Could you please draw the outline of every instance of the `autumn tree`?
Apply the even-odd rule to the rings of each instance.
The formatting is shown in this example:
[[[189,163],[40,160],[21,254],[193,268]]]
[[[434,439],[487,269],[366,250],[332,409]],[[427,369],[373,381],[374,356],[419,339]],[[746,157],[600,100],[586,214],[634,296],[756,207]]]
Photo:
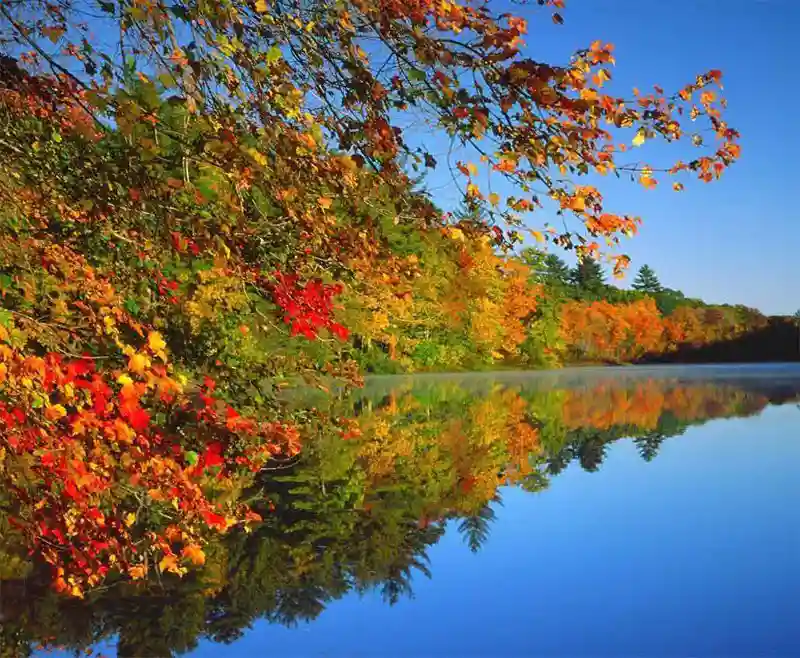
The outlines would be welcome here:
[[[541,63],[525,50],[528,21],[491,2],[482,5],[371,0],[339,3],[235,0],[225,3],[68,0],[26,0],[0,4],[0,429],[3,485],[18,541],[51,567],[54,587],[78,598],[108,578],[142,580],[152,574],[182,576],[202,566],[217,535],[253,528],[262,519],[241,496],[264,470],[297,457],[311,420],[283,403],[277,392],[297,373],[314,382],[320,372],[359,384],[342,299],[355,300],[364,343],[374,335],[391,355],[405,337],[408,352],[424,349],[427,333],[451,320],[485,363],[517,352],[536,302],[524,273],[498,253],[520,240],[526,225],[538,240],[573,249],[585,260],[637,230],[639,218],[607,209],[600,189],[579,183],[582,175],[618,173],[651,188],[669,175],[715,180],[739,156],[738,133],[723,120],[719,70],[700,74],[676,92],[610,92],[614,46],[596,40],[561,63]],[[449,166],[469,203],[486,207],[489,221],[454,226],[415,185],[422,170]],[[695,145],[698,155],[670,163],[626,162],[625,150],[654,141]],[[464,159],[442,163],[401,124],[420,116],[448,138]],[[531,18],[561,21],[562,0],[541,0]],[[548,226],[534,214],[546,206],[562,214],[563,228]],[[442,265],[438,272],[420,266],[423,252]],[[500,176],[510,183],[502,197],[489,185]],[[624,268],[628,257],[614,252],[616,272]],[[448,272],[468,273],[459,289]],[[428,289],[407,285],[423,279]]]
[[[652,294],[659,293],[663,289],[657,276],[653,269],[645,264],[640,268],[632,285],[633,289],[643,293]]]

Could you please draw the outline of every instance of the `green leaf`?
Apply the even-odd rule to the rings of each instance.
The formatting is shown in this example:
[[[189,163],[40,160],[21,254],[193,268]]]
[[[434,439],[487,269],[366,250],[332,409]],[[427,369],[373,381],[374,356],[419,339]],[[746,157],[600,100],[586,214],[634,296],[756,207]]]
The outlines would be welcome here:
[[[427,78],[425,72],[418,69],[411,69],[408,73],[409,79],[420,82],[424,82]]]
[[[11,324],[12,314],[11,312],[5,309],[0,308],[0,325],[8,328]]]
[[[167,73],[163,73],[158,75],[158,79],[161,83],[165,89],[172,89],[175,85],[175,81],[172,75]]]
[[[136,301],[131,298],[125,299],[124,306],[128,312],[135,316],[140,312],[140,307]]]
[[[282,53],[277,46],[272,46],[267,52],[265,58],[267,62],[271,64],[276,62],[282,58]]]
[[[195,185],[205,199],[209,201],[212,201],[216,199],[218,195],[217,189],[218,189],[217,181],[215,179],[208,177],[203,177],[195,181]]]
[[[199,457],[196,451],[186,451],[184,454],[187,463],[191,466],[193,466],[197,464]]]

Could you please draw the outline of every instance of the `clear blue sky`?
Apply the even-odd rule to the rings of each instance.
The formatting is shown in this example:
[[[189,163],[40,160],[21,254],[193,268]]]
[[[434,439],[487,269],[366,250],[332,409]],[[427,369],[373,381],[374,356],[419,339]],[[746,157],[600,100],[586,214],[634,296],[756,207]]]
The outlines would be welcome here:
[[[800,29],[800,3],[796,0],[672,0],[668,2],[627,0],[566,0],[565,25],[553,26],[549,14],[537,8],[508,4],[509,11],[529,17],[528,56],[547,61],[565,63],[572,52],[598,39],[615,44],[616,63],[612,91],[628,95],[633,85],[648,91],[656,83],[671,91],[694,79],[694,75],[714,68],[723,70],[724,93],[729,102],[727,121],[742,132],[742,159],[713,184],[686,179],[686,191],[674,194],[665,180],[657,190],[645,190],[634,184],[600,178],[609,211],[640,215],[645,222],[639,235],[623,244],[622,250],[633,258],[633,269],[646,262],[655,268],[664,284],[710,302],[747,304],[768,313],[789,314],[800,308],[800,213],[794,206],[794,190],[800,190],[800,130],[793,119],[800,104],[800,89],[796,82],[795,40]],[[445,170],[428,178],[438,203],[448,209],[458,195]],[[697,152],[681,147],[677,150],[658,149],[660,156],[670,154],[669,163]],[[447,151],[444,142],[434,151]],[[630,284],[630,274],[621,286]]]

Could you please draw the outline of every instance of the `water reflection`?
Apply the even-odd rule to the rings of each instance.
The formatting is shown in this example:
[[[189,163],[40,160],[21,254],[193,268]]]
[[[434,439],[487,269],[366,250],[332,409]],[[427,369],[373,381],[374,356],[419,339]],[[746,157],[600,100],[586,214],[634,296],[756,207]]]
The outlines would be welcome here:
[[[358,396],[297,401],[315,406],[317,415],[354,419],[338,434],[320,434],[294,463],[263,474],[259,487],[248,494],[266,521],[252,533],[233,533],[206,549],[206,565],[181,579],[166,575],[160,580],[113,585],[79,600],[61,598],[49,588],[49,577],[42,567],[8,547],[0,547],[0,610],[3,616],[0,656],[29,655],[38,644],[82,650],[116,637],[119,656],[167,656],[191,650],[201,638],[228,643],[238,640],[257,618],[284,625],[315,619],[328,604],[350,592],[377,590],[389,605],[410,594],[415,574],[428,574],[428,550],[441,539],[450,520],[470,550],[478,552],[491,534],[502,485],[510,485],[536,495],[572,463],[588,472],[599,470],[612,443],[631,436],[642,459],[656,460],[663,443],[711,419],[754,416],[770,405],[797,404],[800,400],[800,375],[796,369],[740,370],[698,368],[686,371],[666,369],[620,371],[604,370],[525,376],[518,374],[375,379]]]

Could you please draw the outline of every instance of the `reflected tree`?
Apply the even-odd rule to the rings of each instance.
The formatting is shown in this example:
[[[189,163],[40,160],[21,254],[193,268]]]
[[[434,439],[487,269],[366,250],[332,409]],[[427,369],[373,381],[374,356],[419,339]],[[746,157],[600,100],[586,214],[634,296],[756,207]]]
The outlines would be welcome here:
[[[80,599],[64,597],[51,589],[49,568],[27,555],[0,514],[2,572],[0,576],[0,657],[30,656],[38,644],[80,652],[117,637],[118,656],[172,656],[192,650],[202,638],[221,643],[233,643],[259,620],[289,626],[316,619],[329,604],[351,593],[377,592],[388,605],[413,595],[414,578],[432,576],[428,554],[452,521],[473,553],[487,542],[501,502],[499,486],[506,484],[534,493],[547,489],[551,480],[575,461],[588,472],[599,470],[610,447],[621,438],[632,438],[643,460],[655,459],[664,441],[714,417],[745,416],[760,412],[768,403],[796,403],[800,397],[800,384],[782,383],[779,393],[762,391],[748,382],[738,386],[665,380],[622,382],[559,392],[503,386],[486,389],[451,383],[429,383],[419,393],[412,388],[336,400],[318,406],[316,413],[355,419],[359,429],[346,437],[321,433],[280,475],[265,469],[243,495],[264,520],[248,531],[236,529],[204,545],[205,563],[181,577],[168,573],[135,582],[112,582]]]
[[[641,458],[648,462],[652,461],[657,455],[663,441],[669,437],[657,431],[655,432],[649,432],[633,439]]]
[[[491,504],[502,505],[502,501],[497,493],[490,502],[480,508],[477,513],[465,516],[460,522],[458,526],[458,530],[469,548],[473,553],[477,553],[487,540],[490,532],[491,525],[496,519],[496,514]]]

